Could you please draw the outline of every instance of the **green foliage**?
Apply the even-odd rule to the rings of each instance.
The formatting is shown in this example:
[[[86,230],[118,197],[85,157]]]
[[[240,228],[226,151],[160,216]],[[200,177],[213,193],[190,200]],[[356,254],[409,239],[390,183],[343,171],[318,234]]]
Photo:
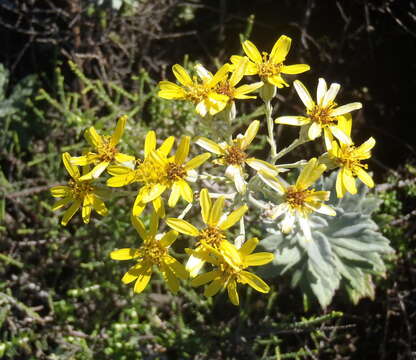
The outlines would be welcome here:
[[[369,194],[367,188],[360,183],[357,196],[348,194],[343,198],[338,200],[333,192],[328,204],[332,205],[338,214],[334,217],[314,215],[310,218],[313,242],[306,241],[300,233],[285,235],[271,228],[266,229],[273,234],[265,238],[261,243],[264,248],[275,253],[275,259],[273,263],[263,270],[264,276],[275,276],[290,273],[293,287],[299,286],[305,294],[315,296],[323,308],[327,307],[331,301],[337,289],[341,288],[346,290],[351,300],[356,303],[363,297],[374,297],[373,276],[384,276],[385,272],[384,257],[393,252],[388,239],[381,235],[376,224],[372,219],[372,213],[380,206],[380,200]],[[335,185],[336,173],[334,173],[321,184],[324,190],[334,189]]]

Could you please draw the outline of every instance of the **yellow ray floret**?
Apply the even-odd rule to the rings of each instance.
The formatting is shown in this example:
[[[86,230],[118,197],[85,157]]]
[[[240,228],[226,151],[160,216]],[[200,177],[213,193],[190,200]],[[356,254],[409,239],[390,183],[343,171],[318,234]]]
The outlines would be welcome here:
[[[227,216],[223,214],[224,200],[223,196],[219,197],[213,204],[207,189],[202,189],[200,193],[200,202],[202,219],[205,225],[203,229],[199,229],[183,219],[169,218],[166,221],[167,225],[180,233],[194,237],[198,239],[195,249],[196,253],[207,251],[205,246],[208,245],[216,249],[220,249],[222,244],[226,238],[226,230],[231,227],[240,220],[248,209],[245,204],[232,212]],[[205,262],[199,257],[191,256],[187,263],[186,267],[192,276],[196,276]]]
[[[177,63],[171,68],[176,78],[182,86],[169,81],[161,81],[159,84],[160,90],[158,96],[165,99],[177,99],[190,101],[196,105],[196,112],[204,118],[207,114],[214,115],[223,110],[227,104],[229,99],[226,95],[221,94],[216,91],[217,84],[227,77],[229,70],[229,65],[225,64],[213,75],[199,64],[195,67],[200,80],[196,76],[191,78],[185,69]]]
[[[214,266],[214,270],[199,275],[191,281],[191,286],[199,286],[210,283],[205,289],[204,295],[208,297],[214,296],[222,289],[227,288],[228,295],[231,302],[235,305],[239,305],[239,296],[237,290],[237,284],[247,284],[257,291],[264,293],[268,293],[270,289],[268,285],[258,276],[246,270],[250,266],[258,266],[266,264],[272,261],[274,257],[273,253],[264,252],[252,253],[258,244],[258,239],[252,237],[239,249],[225,240],[220,250],[210,247],[207,252],[198,252],[194,250],[187,249],[187,252],[205,261],[210,263]]]
[[[262,81],[267,82],[279,88],[283,88],[285,86],[289,86],[280,74],[299,74],[309,70],[310,69],[309,65],[304,64],[288,65],[283,65],[291,45],[291,39],[283,34],[275,43],[270,54],[266,52],[261,53],[253,43],[247,40],[243,42],[242,46],[245,53],[250,59],[245,72],[245,75],[259,75]],[[231,62],[235,65],[241,62],[242,57],[236,55],[231,57]]]
[[[141,220],[136,217],[132,216],[132,223],[139,235],[143,240],[142,245],[136,249],[132,248],[125,248],[117,250],[111,252],[110,257],[115,260],[129,260],[134,259],[138,262],[129,269],[122,278],[122,282],[127,284],[135,281],[134,292],[139,293],[145,289],[149,282],[155,267],[160,271],[169,289],[175,294],[179,288],[179,279],[188,279],[188,273],[182,264],[169,254],[169,248],[176,239],[178,235],[176,231],[170,231],[162,235],[157,235],[159,219],[153,211],[149,230],[146,230]]]
[[[340,121],[346,117],[348,118],[350,112],[361,108],[362,104],[358,102],[350,103],[338,107],[334,100],[340,88],[339,84],[333,83],[328,90],[326,82],[323,78],[320,78],[318,83],[317,92],[317,99],[316,104],[312,99],[311,95],[304,85],[298,80],[294,81],[294,86],[299,96],[306,108],[306,116],[283,116],[276,119],[276,123],[298,126],[307,126],[306,131],[308,138],[311,140],[318,138],[323,132],[325,145],[328,150],[331,148],[334,137],[338,139],[340,142],[348,145],[353,144],[350,135],[345,133],[339,124]]]
[[[121,116],[118,121],[114,133],[110,136],[102,136],[98,134],[94,127],[90,127],[85,133],[85,136],[90,145],[94,148],[96,152],[89,152],[83,156],[75,157],[71,157],[71,164],[83,166],[91,164],[94,165],[93,169],[89,172],[81,177],[81,180],[89,180],[98,178],[107,168],[111,163],[131,163],[135,160],[134,156],[127,155],[119,152],[117,146],[123,134],[125,126],[127,120],[127,116]]]
[[[105,194],[105,190],[96,186],[94,186],[90,180],[81,180],[81,175],[78,167],[71,164],[71,157],[69,153],[64,153],[62,156],[63,163],[67,171],[72,178],[67,185],[54,186],[50,190],[53,197],[62,198],[55,203],[52,208],[53,210],[57,210],[71,203],[71,206],[66,211],[61,221],[62,225],[66,226],[77,211],[81,208],[82,216],[84,223],[89,223],[92,208],[99,214],[103,216],[107,215],[108,211],[101,197]]]
[[[307,241],[312,239],[310,227],[308,220],[309,215],[313,212],[317,212],[323,214],[331,216],[335,216],[336,214],[333,208],[322,202],[329,200],[330,191],[317,191],[313,189],[309,189],[314,182],[322,175],[326,168],[325,164],[319,164],[316,158],[311,158],[300,173],[294,185],[290,185],[286,183],[281,179],[262,172],[259,175],[262,180],[279,194],[282,196],[282,202],[274,207],[271,212],[270,219],[276,219],[283,215],[283,219],[279,225],[283,233],[287,233],[291,232],[296,221],[298,222]]]
[[[210,156],[209,152],[199,155],[188,161],[185,161],[189,154],[190,142],[190,136],[183,136],[177,150],[174,156],[168,157],[174,139],[165,141],[159,149],[156,149],[156,134],[152,131],[147,134],[145,142],[145,157],[143,161],[138,161],[135,169],[123,167],[110,167],[109,172],[114,176],[107,181],[107,185],[111,187],[120,187],[137,181],[141,186],[133,206],[133,215],[139,216],[148,202],[153,202],[155,209],[161,206],[161,196],[167,189],[171,189],[171,193],[167,204],[171,207],[175,206],[181,196],[187,202],[193,202],[193,192],[188,182],[192,182],[196,180],[197,175],[195,169],[202,165]]]
[[[366,171],[368,165],[361,162],[368,159],[371,157],[371,150],[375,145],[375,139],[371,137],[361,145],[357,147],[353,145],[338,144],[335,140],[333,143],[332,148],[328,153],[329,159],[335,162],[340,169],[337,176],[336,187],[337,197],[340,198],[344,197],[345,193],[348,192],[352,194],[356,194],[357,190],[355,181],[355,177],[357,177],[366,185],[371,188],[374,187],[374,182],[370,175]]]
[[[204,137],[197,137],[195,140],[196,143],[205,149],[219,156],[215,163],[226,166],[225,175],[233,181],[238,192],[243,193],[246,191],[246,182],[244,178],[245,170],[245,164],[257,171],[261,170],[273,175],[277,175],[278,171],[275,166],[264,161],[253,157],[248,157],[247,149],[257,134],[260,124],[259,120],[255,120],[248,127],[244,135],[240,134],[229,143],[216,143],[213,141]]]

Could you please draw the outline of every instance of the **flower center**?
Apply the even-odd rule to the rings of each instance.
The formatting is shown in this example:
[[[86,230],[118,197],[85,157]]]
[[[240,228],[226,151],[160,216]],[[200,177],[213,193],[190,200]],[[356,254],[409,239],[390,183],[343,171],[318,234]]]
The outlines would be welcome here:
[[[294,209],[299,209],[297,210],[304,208],[304,205],[306,197],[310,195],[313,192],[310,190],[298,190],[296,187],[292,186],[287,189],[287,191],[285,196],[285,200],[289,205],[290,207]]]
[[[193,86],[189,86],[186,93],[186,98],[196,104],[200,102],[206,98],[207,97],[210,90],[206,85],[198,83],[198,81],[196,77],[194,77],[193,80]]]
[[[247,157],[247,155],[238,145],[234,145],[227,148],[226,151],[227,152],[224,156],[224,160],[227,164],[232,165],[242,165],[245,161]]]
[[[91,193],[94,191],[94,187],[91,185],[90,181],[75,181],[71,179],[70,181],[69,179],[69,185],[71,188],[72,194],[74,198],[79,199],[83,199],[86,195]]]
[[[166,172],[168,180],[172,181],[176,181],[181,179],[185,177],[187,173],[184,167],[175,163],[170,163],[167,165]]]
[[[355,171],[357,167],[360,168],[367,169],[369,165],[365,164],[362,164],[360,159],[355,156],[356,148],[355,146],[342,146],[339,154],[337,159],[336,160],[341,167],[344,167],[350,169],[353,173],[355,176]]]
[[[160,165],[150,158],[147,158],[143,161],[137,160],[138,167],[135,171],[135,179],[136,181],[148,184],[163,184],[166,180],[166,173],[164,168],[160,166]]]
[[[232,87],[228,80],[224,80],[217,84],[217,85],[215,89],[216,92],[227,96],[231,99],[230,100],[234,99],[234,94],[235,90],[233,86]]]
[[[220,244],[222,240],[225,240],[225,236],[221,230],[215,227],[208,226],[208,227],[201,231],[199,237],[199,241],[202,241],[211,246],[215,247],[215,248],[219,247]]]
[[[313,109],[307,111],[307,113],[309,117],[313,122],[317,122],[318,123],[322,126],[328,126],[333,124],[336,123],[336,117],[331,116],[330,113],[331,109],[337,104],[333,103],[332,104],[324,108],[318,105],[315,105]]]
[[[103,144],[98,147],[97,150],[101,161],[106,161],[110,162],[113,161],[115,156],[118,152],[118,150],[111,144],[110,137],[103,137]]]
[[[262,54],[263,58],[263,62],[262,63],[257,65],[258,69],[258,73],[260,77],[270,77],[272,76],[279,75],[281,71],[283,64],[284,63],[274,63],[268,58],[268,54],[267,52],[263,52]]]
[[[164,247],[160,245],[160,242],[156,240],[152,240],[151,242],[147,242],[140,247],[139,251],[141,252],[141,256],[145,261],[149,261],[153,264],[160,266],[162,261],[163,257],[167,255],[167,248]]]

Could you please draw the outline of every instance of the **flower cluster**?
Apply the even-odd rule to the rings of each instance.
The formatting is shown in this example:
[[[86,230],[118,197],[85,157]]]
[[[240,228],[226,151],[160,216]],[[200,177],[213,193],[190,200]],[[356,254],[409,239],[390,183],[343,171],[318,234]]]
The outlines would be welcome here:
[[[71,178],[68,184],[51,188],[52,196],[61,198],[53,207],[53,211],[70,204],[60,223],[66,225],[80,207],[83,221],[88,224],[93,209],[102,216],[109,215],[104,200],[109,199],[114,192],[124,194],[131,203],[131,223],[142,239],[137,247],[114,250],[110,255],[113,260],[133,260],[137,262],[123,275],[122,282],[126,284],[134,282],[134,292],[140,293],[147,287],[154,271],[160,274],[172,292],[176,293],[180,287],[180,280],[190,279],[191,286],[206,285],[204,295],[209,297],[226,288],[230,300],[235,306],[239,304],[237,284],[248,285],[260,293],[267,293],[270,287],[248,268],[267,264],[273,260],[274,255],[267,252],[253,252],[260,241],[256,238],[246,238],[246,224],[257,225],[250,214],[257,206],[263,213],[260,219],[275,222],[283,233],[300,230],[307,241],[313,241],[309,220],[310,215],[315,212],[328,216],[336,216],[335,210],[326,204],[331,192],[315,189],[313,184],[327,171],[339,168],[335,191],[338,197],[356,193],[355,176],[371,188],[374,184],[363,161],[369,159],[376,140],[371,138],[359,146],[355,146],[351,137],[352,112],[361,108],[361,103],[356,102],[339,106],[334,102],[341,85],[332,83],[328,90],[325,79],[319,79],[315,102],[304,85],[298,79],[292,83],[306,109],[301,115],[272,118],[272,102],[276,88],[289,87],[290,77],[310,70],[307,64],[285,65],[291,45],[291,39],[283,35],[277,40],[270,53],[260,52],[252,42],[244,41],[242,45],[245,56],[231,56],[230,61],[213,74],[199,63],[194,68],[194,76],[178,63],[171,68],[179,84],[166,80],[159,83],[159,97],[170,100],[181,100],[191,102],[205,127],[205,136],[182,135],[175,148],[176,140],[172,135],[159,142],[153,129],[146,134],[142,150],[135,155],[120,152],[119,146],[128,120],[126,116],[120,117],[111,136],[99,135],[93,126],[84,133],[90,147],[79,157],[63,153],[63,163]],[[324,152],[320,156],[290,164],[278,164],[278,160],[298,146],[322,136]],[[256,120],[244,125],[237,116],[236,101],[255,99],[257,91],[264,104],[265,121]],[[278,153],[274,130],[274,123],[300,126],[299,138]],[[190,247],[185,250],[189,256],[184,266],[175,258],[170,248],[179,235],[190,240]],[[265,127],[271,154],[263,159],[253,155],[254,145],[260,145]],[[199,206],[202,218],[185,219],[193,206]],[[207,151],[190,157],[192,143]],[[286,173],[299,170],[295,184],[290,184]],[[244,133],[235,134],[236,128],[245,129]],[[187,205],[184,210],[175,214],[183,204]],[[239,230],[229,231],[238,222]],[[258,76],[258,81],[250,82],[253,76]],[[159,224],[167,230],[159,232]],[[143,224],[150,218],[148,228]]]

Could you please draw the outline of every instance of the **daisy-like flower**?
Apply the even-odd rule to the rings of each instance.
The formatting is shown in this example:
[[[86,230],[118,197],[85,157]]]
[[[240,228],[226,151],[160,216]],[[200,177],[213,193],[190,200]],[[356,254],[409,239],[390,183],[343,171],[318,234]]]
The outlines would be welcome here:
[[[77,166],[72,165],[70,161],[71,157],[69,153],[62,153],[62,160],[67,171],[72,178],[67,185],[54,186],[50,190],[53,197],[62,198],[53,205],[52,210],[57,210],[65,206],[70,203],[73,203],[65,212],[61,222],[65,227],[77,211],[81,208],[84,224],[89,222],[92,209],[102,216],[108,215],[108,211],[101,197],[105,191],[93,185],[91,181],[87,180],[82,181],[80,172]]]
[[[158,268],[169,289],[175,294],[179,288],[179,279],[188,279],[188,273],[183,265],[169,254],[169,248],[176,239],[178,235],[176,231],[170,231],[163,235],[157,234],[159,219],[154,211],[151,218],[150,227],[147,232],[142,222],[137,218],[132,216],[131,220],[140,237],[144,240],[142,244],[138,249],[128,248],[124,248],[117,250],[111,252],[110,257],[115,260],[127,260],[136,259],[137,263],[129,269],[122,279],[123,283],[128,284],[135,281],[134,292],[139,293],[145,289],[152,275],[154,267]]]
[[[159,148],[156,148],[157,141],[155,131],[149,131],[146,136],[144,147],[144,160],[136,160],[135,168],[114,165],[109,167],[108,172],[113,176],[107,180],[107,186],[112,187],[122,187],[137,182],[142,185],[137,196],[132,210],[134,216],[139,216],[142,212],[148,202],[152,202],[155,210],[160,217],[164,217],[165,212],[163,202],[160,196],[166,188],[164,184],[166,181],[166,174],[165,169],[156,162],[151,155],[154,151],[162,157],[167,157],[171,150],[175,140],[173,136],[168,137]]]
[[[191,78],[184,68],[176,63],[172,68],[173,73],[182,86],[176,84],[169,81],[163,81],[159,82],[160,91],[158,92],[158,96],[165,99],[180,99],[190,101],[196,105],[196,112],[204,118],[207,114],[214,115],[223,110],[227,104],[229,99],[226,95],[220,94],[215,90],[218,83],[226,77],[229,70],[229,65],[225,63],[214,76],[209,72],[200,64],[196,65],[197,72],[202,81],[200,81],[195,77]]]
[[[155,209],[159,208],[161,200],[160,197],[166,189],[172,189],[168,202],[171,207],[175,206],[180,197],[184,198],[188,202],[193,202],[193,192],[187,181],[195,181],[196,177],[196,172],[194,169],[200,166],[210,157],[209,153],[201,154],[185,163],[185,161],[189,153],[190,141],[190,136],[183,136],[177,150],[176,154],[171,157],[166,157],[172,146],[170,143],[156,150],[156,139],[154,132],[146,135],[145,148],[145,158],[143,162],[139,162],[135,170],[123,167],[113,167],[108,171],[115,176],[107,180],[107,185],[113,187],[122,186],[134,182],[138,182],[143,184],[139,191],[133,206],[133,215],[138,216],[142,213],[147,203],[153,202]]]
[[[259,129],[260,123],[258,120],[254,120],[248,127],[244,135],[240,134],[229,144],[224,142],[219,144],[205,137],[197,137],[195,141],[196,143],[205,149],[221,157],[213,162],[226,166],[225,175],[233,181],[238,192],[243,193],[246,191],[246,182],[244,178],[244,169],[246,164],[257,171],[261,170],[270,174],[271,175],[277,175],[278,172],[276,167],[262,160],[257,159],[253,157],[249,158],[246,152],[247,149],[255,137]]]
[[[189,253],[199,256],[205,261],[214,265],[215,269],[209,272],[201,274],[191,280],[191,285],[195,287],[210,283],[204,290],[204,295],[208,297],[214,296],[222,289],[227,288],[228,295],[231,302],[235,305],[239,305],[239,296],[237,290],[237,283],[247,284],[257,291],[264,293],[268,293],[270,289],[268,285],[258,276],[246,270],[250,266],[258,266],[266,264],[272,261],[274,257],[273,253],[264,252],[252,253],[259,242],[255,237],[245,242],[239,250],[232,244],[227,241],[223,244],[222,251],[220,252],[211,247],[209,253],[202,253],[187,249]]]
[[[119,152],[116,145],[118,144],[124,131],[125,125],[127,120],[127,116],[123,116],[118,119],[115,131],[111,136],[100,136],[97,132],[94,127],[90,127],[85,133],[85,136],[90,145],[95,148],[96,152],[91,152],[79,157],[71,157],[71,164],[76,165],[83,166],[91,164],[95,165],[91,171],[81,177],[81,180],[89,180],[98,178],[102,173],[110,164],[115,162],[120,163],[132,162],[135,160],[134,156],[127,155]]]
[[[360,102],[349,103],[345,105],[339,106],[334,102],[336,96],[340,88],[340,84],[333,83],[328,90],[326,82],[323,78],[320,78],[318,83],[317,92],[317,102],[315,103],[306,87],[299,81],[295,79],[294,86],[300,98],[306,107],[306,116],[286,116],[280,117],[275,120],[277,124],[284,124],[298,126],[307,126],[307,135],[310,140],[314,140],[321,135],[323,130],[326,149],[331,149],[333,137],[337,138],[343,144],[352,145],[351,137],[343,131],[338,125],[340,118],[355,110],[361,109],[362,105]]]
[[[232,212],[227,216],[223,213],[224,201],[224,197],[219,197],[213,205],[207,189],[202,189],[200,193],[200,198],[201,214],[205,227],[201,230],[183,219],[169,218],[166,221],[167,225],[173,229],[183,234],[198,238],[198,241],[195,247],[195,255],[206,251],[206,245],[210,246],[216,249],[220,249],[222,244],[227,241],[225,231],[239,221],[248,209],[245,204]],[[197,275],[204,263],[204,261],[201,257],[192,255],[187,262],[186,267],[192,277]]]
[[[283,34],[276,42],[273,47],[270,55],[266,52],[260,53],[256,46],[251,42],[247,40],[243,42],[242,46],[245,53],[251,61],[248,64],[245,75],[259,75],[262,81],[267,82],[279,88],[283,88],[285,86],[289,86],[280,74],[299,74],[309,70],[311,68],[307,64],[283,65],[291,45],[291,39]],[[241,56],[235,55],[231,57],[231,62],[236,66],[241,60]]]
[[[273,220],[283,215],[283,219],[280,224],[281,232],[286,233],[291,232],[296,221],[298,221],[306,240],[312,240],[311,231],[308,219],[309,215],[313,212],[317,212],[323,214],[331,216],[337,215],[333,208],[323,203],[329,200],[330,191],[317,191],[313,189],[309,189],[312,184],[322,175],[326,168],[325,164],[319,164],[316,158],[311,158],[300,173],[296,181],[295,185],[291,185],[287,184],[282,180],[275,177],[272,177],[265,173],[260,173],[260,178],[280,195],[282,196],[282,203],[274,207],[271,212],[270,218]]]
[[[255,99],[256,97],[248,94],[258,89],[263,86],[263,82],[260,81],[255,83],[242,85],[237,87],[237,85],[241,80],[246,72],[247,66],[249,61],[247,57],[242,57],[240,62],[236,65],[235,69],[230,76],[225,77],[216,85],[215,89],[217,93],[222,94],[227,96],[229,100],[227,101],[232,102],[236,99]],[[207,72],[204,76],[206,82],[210,79],[213,75]]]

